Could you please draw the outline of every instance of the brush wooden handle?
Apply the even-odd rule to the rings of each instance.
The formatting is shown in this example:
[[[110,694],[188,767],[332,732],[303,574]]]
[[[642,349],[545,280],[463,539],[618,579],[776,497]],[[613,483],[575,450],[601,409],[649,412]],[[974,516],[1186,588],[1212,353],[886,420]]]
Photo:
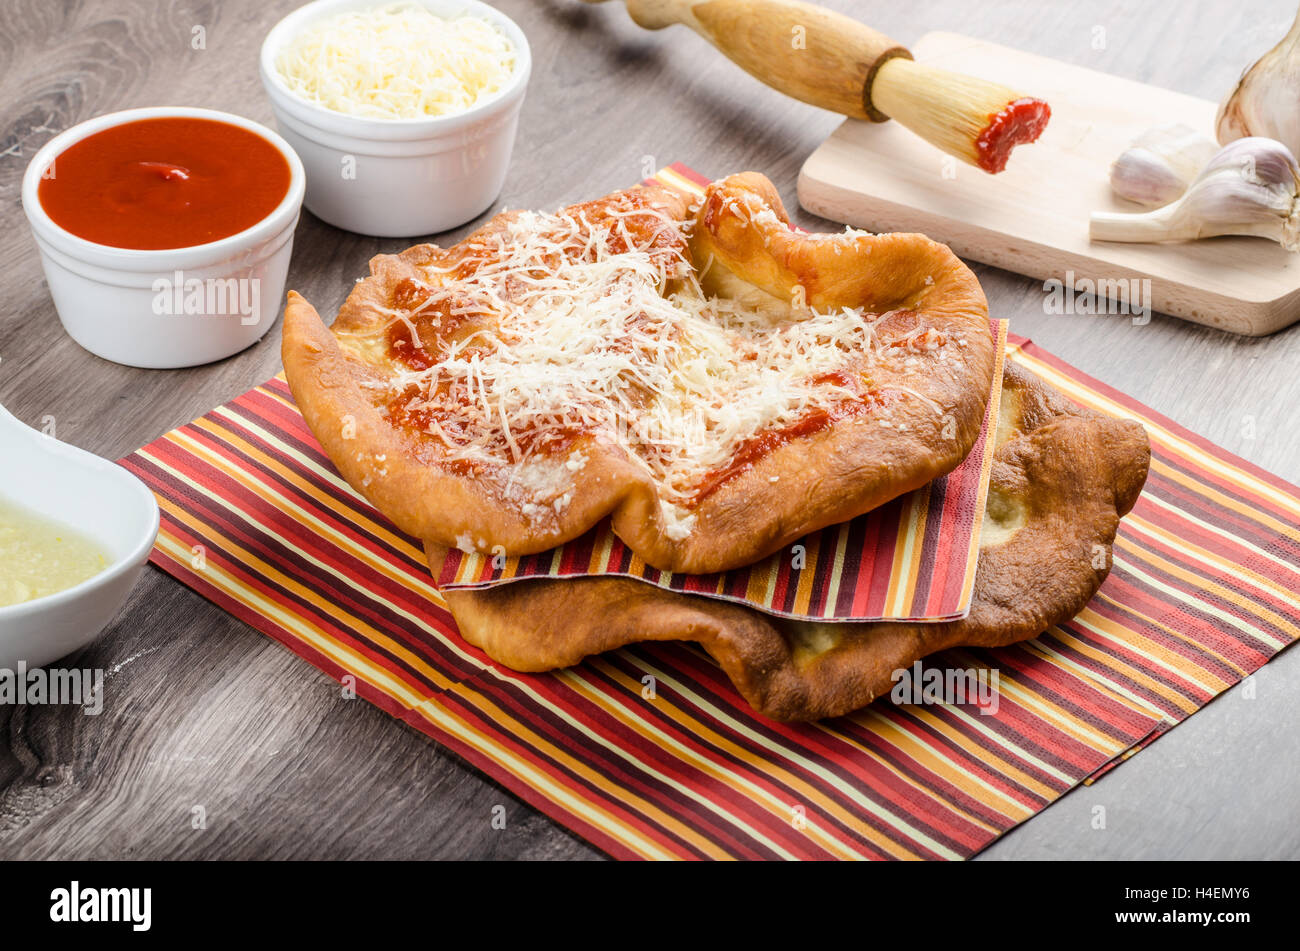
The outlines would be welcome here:
[[[890,118],[871,105],[870,87],[881,64],[894,57],[912,58],[909,52],[885,35],[849,17],[797,0],[625,0],[626,7],[635,23],[652,30],[680,23],[692,28],[750,74],[783,93],[816,106],[857,118],[885,121]]]

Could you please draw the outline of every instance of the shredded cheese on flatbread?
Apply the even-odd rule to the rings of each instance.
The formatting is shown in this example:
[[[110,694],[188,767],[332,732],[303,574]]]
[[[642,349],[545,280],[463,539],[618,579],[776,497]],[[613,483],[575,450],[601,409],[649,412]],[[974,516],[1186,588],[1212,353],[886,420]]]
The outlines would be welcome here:
[[[460,268],[455,251],[424,269],[428,295],[413,310],[477,318],[468,334],[449,333],[437,342],[433,367],[414,371],[384,360],[389,398],[397,397],[407,412],[429,411],[427,434],[441,441],[446,458],[505,473],[506,497],[516,498],[529,517],[561,512],[585,457],[546,449],[567,447],[566,435],[578,431],[623,448],[657,485],[671,538],[684,538],[694,524],[690,506],[707,474],[725,467],[749,438],[797,423],[815,408],[828,411],[862,396],[837,373],[865,374],[877,347],[875,327],[883,317],[848,308],[825,312],[790,309],[782,319],[726,298],[706,297],[686,256],[683,226],[651,208],[608,209],[596,225],[579,212],[517,213],[487,241],[483,263]],[[378,360],[375,343],[340,335],[345,347],[365,359]]]
[[[449,115],[469,109],[481,98],[504,89],[515,69],[517,55],[512,42],[491,23],[475,16],[438,17],[421,5],[405,3],[341,13],[322,20],[289,41],[276,57],[277,71],[293,93],[310,102],[341,113],[368,118],[399,119]]]

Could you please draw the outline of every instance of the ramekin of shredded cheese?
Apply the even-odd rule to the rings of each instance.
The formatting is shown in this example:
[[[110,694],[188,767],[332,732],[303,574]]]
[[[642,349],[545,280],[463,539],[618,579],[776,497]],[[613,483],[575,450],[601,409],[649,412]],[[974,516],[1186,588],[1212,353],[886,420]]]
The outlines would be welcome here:
[[[312,103],[349,115],[381,119],[408,119],[461,113],[483,98],[502,91],[512,76],[517,58],[514,46],[499,28],[487,20],[471,15],[440,16],[418,3],[395,3],[380,7],[335,13],[306,28],[279,50],[275,60],[276,70],[291,92]]]
[[[450,230],[488,209],[503,185],[531,65],[528,44],[521,30],[507,16],[477,0],[405,0],[385,3],[372,0],[318,0],[290,14],[270,31],[261,50],[261,73],[280,131],[301,156],[307,171],[306,207],[320,218],[345,229],[385,237],[409,237]]]

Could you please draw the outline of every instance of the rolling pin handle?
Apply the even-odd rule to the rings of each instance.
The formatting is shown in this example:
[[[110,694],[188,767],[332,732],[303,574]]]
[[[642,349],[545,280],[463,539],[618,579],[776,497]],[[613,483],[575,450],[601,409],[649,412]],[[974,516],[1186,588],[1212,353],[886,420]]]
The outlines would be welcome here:
[[[632,20],[646,29],[660,29],[678,23],[688,26],[756,78],[779,91],[810,104],[856,118],[886,121],[889,117],[871,104],[871,86],[882,63],[897,57],[912,58],[909,52],[890,38],[852,18],[800,0],[624,0]]]

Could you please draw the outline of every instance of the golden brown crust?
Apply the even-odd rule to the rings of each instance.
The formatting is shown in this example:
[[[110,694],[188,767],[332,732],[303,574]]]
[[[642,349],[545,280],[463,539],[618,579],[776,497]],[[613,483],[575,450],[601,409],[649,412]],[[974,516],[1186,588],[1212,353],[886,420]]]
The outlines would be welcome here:
[[[746,700],[763,715],[782,720],[810,720],[846,713],[889,691],[893,673],[930,654],[954,646],[1000,646],[1028,639],[1075,615],[1093,595],[1109,571],[1111,548],[1120,517],[1134,505],[1146,476],[1150,451],[1142,425],[1078,409],[1029,373],[1009,364],[1005,372],[1003,425],[994,462],[971,611],[965,619],[947,623],[807,623],[779,619],[739,605],[663,590],[637,580],[610,578],[521,581],[481,590],[448,590],[443,593],[464,637],[500,662],[518,670],[540,671],[577,663],[587,656],[641,640],[697,640],[718,662]],[[435,578],[447,550],[431,543],[426,548]]]
[[[307,300],[290,291],[284,326],[283,354],[287,378],[306,421],[344,477],[402,530],[440,545],[521,555],[543,551],[578,537],[606,516],[621,539],[648,564],[675,572],[709,573],[750,564],[810,532],[855,517],[952,470],[965,457],[978,435],[993,372],[994,354],[984,297],[974,276],[946,247],[919,235],[810,236],[791,231],[776,193],[764,177],[747,172],[713,185],[690,225],[690,247],[680,252],[700,270],[702,254],[711,262],[704,278],[726,296],[752,295],[787,318],[799,312],[800,296],[813,308],[853,307],[892,315],[877,325],[882,348],[870,371],[871,385],[883,398],[871,416],[841,419],[775,446],[697,502],[690,534],[673,533],[657,487],[646,468],[615,440],[589,433],[564,448],[583,455],[581,470],[559,474],[573,483],[564,504],[533,506],[531,512],[506,495],[514,476],[459,472],[443,465],[442,444],[393,422],[383,401],[386,367],[339,345],[338,332],[351,339],[382,333],[396,286],[426,276],[424,266],[453,260],[457,250],[424,245],[371,260],[372,277],[358,283],[330,332]],[[595,214],[610,203],[650,205],[673,221],[687,222],[685,199],[673,191],[635,188],[577,208]],[[500,215],[457,247],[484,246],[513,219]],[[541,459],[557,470],[564,459]]]

